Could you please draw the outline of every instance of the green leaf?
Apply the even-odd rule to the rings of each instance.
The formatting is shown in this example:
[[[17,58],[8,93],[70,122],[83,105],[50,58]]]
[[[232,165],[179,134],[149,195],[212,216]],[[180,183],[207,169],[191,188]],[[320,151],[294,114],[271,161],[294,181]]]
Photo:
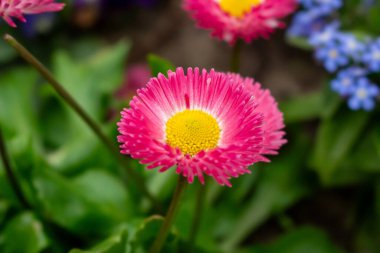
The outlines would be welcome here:
[[[119,224],[125,220],[128,213],[133,208],[126,203],[128,198],[119,182],[114,179],[105,172],[89,172],[73,179],[66,179],[55,172],[47,169],[40,169],[35,171],[33,179],[34,186],[40,203],[40,207],[50,219],[61,226],[66,228],[73,233],[86,237],[92,238],[108,236],[110,232]]]
[[[9,181],[5,173],[2,162],[0,162],[0,202],[2,207],[0,209],[5,212],[6,210],[6,206],[12,206],[12,205],[16,206],[20,205],[19,201],[16,196],[14,191],[11,186]],[[2,214],[5,215],[5,214],[6,213]]]
[[[69,252],[70,253],[125,253],[127,252],[128,240],[128,233],[126,229],[122,229],[122,230],[113,235],[97,245],[92,248],[93,249],[87,250],[74,249]]]
[[[295,123],[314,119],[319,118],[329,118],[333,116],[342,104],[342,98],[331,90],[330,83],[326,82],[324,86],[322,91],[320,91],[304,95],[298,96],[294,98],[284,101],[279,104],[281,110],[284,114],[285,123]]]
[[[41,222],[37,220],[33,214],[29,212],[25,212],[17,216],[10,221],[5,227],[1,234],[0,239],[0,252],[5,253],[37,253],[42,251],[48,246],[48,242],[43,229]]]
[[[240,252],[242,253],[280,253],[278,252],[285,253],[341,253],[343,252],[334,245],[323,231],[312,227],[303,227],[292,231],[286,234],[281,237],[271,245],[267,245],[257,246],[245,251]]]
[[[268,164],[263,164],[253,170],[260,170],[261,175],[258,177],[254,192],[251,198],[247,200],[247,204],[241,207],[242,212],[233,213],[233,217],[238,217],[232,226],[226,223],[227,219],[222,219],[219,224],[225,224],[223,236],[225,237],[222,247],[227,250],[232,250],[244,239],[268,219],[271,215],[280,213],[310,192],[310,185],[303,179],[307,176],[303,167],[304,158],[308,153],[309,142],[306,138],[299,134],[297,142],[288,147],[288,150],[282,150],[281,156],[274,158],[272,162]],[[230,203],[234,205],[242,204],[238,203]],[[222,208],[218,209],[218,214]],[[224,201],[221,205],[225,205]]]
[[[154,215],[146,219],[142,220],[135,220],[127,224],[120,225],[116,233],[89,250],[84,250],[74,249],[69,252],[72,253],[140,253],[144,253],[148,252],[159,231],[164,219],[162,216]],[[171,230],[161,252],[170,253],[174,253],[178,252],[179,242],[175,232]]]
[[[360,173],[373,173],[380,172],[380,150],[378,150],[379,133],[380,125],[379,123],[375,123],[363,133],[361,138],[356,143],[353,148],[349,155],[347,155],[342,163],[339,173],[338,178],[345,171],[351,169],[351,170],[355,169]]]
[[[373,144],[375,147],[377,155],[380,156],[380,131],[376,131],[375,129],[375,132],[373,134],[371,140],[372,138]]]
[[[16,52],[10,45],[6,44],[4,40],[0,40],[0,53],[1,51],[0,58],[0,63],[5,63],[16,58],[17,57],[17,53]]]
[[[149,181],[148,181],[147,185],[149,188],[150,192],[154,192],[156,197],[164,201],[164,200],[169,199],[172,195],[176,185],[177,181],[178,175],[174,172],[175,168],[170,168],[167,172],[163,173],[150,173]]]
[[[318,92],[319,93],[314,93],[302,96],[283,102],[279,104],[281,110],[284,114],[285,123],[294,123],[308,120],[312,119],[317,118],[322,114],[323,107],[322,106],[322,94]]]
[[[15,68],[0,74],[0,126],[3,130],[9,151],[9,154],[13,157],[18,169],[29,168],[34,158],[34,154],[40,151],[39,133],[37,131],[36,113],[35,100],[33,96],[37,80],[37,75],[35,71],[29,68]]]
[[[300,37],[296,36],[286,36],[286,39],[287,43],[293,46],[306,50],[311,50],[314,48],[308,42],[307,38]]]
[[[9,209],[9,203],[6,201],[2,199],[0,199],[0,224],[3,224],[5,217],[6,214]],[[3,190],[2,187],[1,189]]]
[[[4,135],[4,140],[8,150],[9,159],[17,177],[18,177],[22,188],[28,199],[30,190],[27,186],[27,181],[30,177],[31,169],[39,158],[43,152],[40,136],[37,126],[37,119],[35,95],[35,91],[37,84],[37,74],[33,69],[24,67],[20,68],[16,67],[0,73],[0,127]],[[3,196],[8,202],[10,206],[19,206],[19,203],[5,176],[2,163],[0,161],[0,181],[1,191],[0,196]]]
[[[380,3],[376,2],[373,4],[376,6],[372,6],[369,10],[369,15],[366,16],[368,20],[369,27],[368,27],[372,34],[376,36],[380,31],[378,24],[380,23]]]
[[[318,130],[315,147],[312,157],[311,164],[315,170],[316,170],[324,184],[331,184],[335,173],[339,165],[341,164],[352,149],[354,145],[358,140],[369,120],[370,114],[365,112],[353,112],[346,109],[336,114],[335,117],[324,119],[321,123]]]
[[[149,54],[147,58],[152,74],[152,76],[156,76],[160,73],[166,75],[168,70],[175,70],[175,68],[173,64],[167,60],[158,56],[153,54]]]
[[[321,111],[321,117],[324,118],[329,118],[333,117],[342,106],[343,102],[343,99],[335,92],[331,89],[330,81],[324,84],[322,92]],[[347,108],[346,104],[345,106],[344,104],[345,108]]]
[[[380,177],[372,177],[372,181],[366,182],[366,187],[362,187],[363,190],[360,196],[359,202],[357,207],[357,211],[356,232],[356,251],[359,252],[378,253],[380,249],[380,182]]]
[[[130,47],[129,43],[122,41],[114,46],[95,53],[91,58],[83,60],[71,59],[67,53],[62,51],[58,52],[54,55],[54,72],[57,78],[68,91],[90,115],[99,120],[104,116],[104,104],[100,103],[104,97],[104,95],[110,95],[121,85],[124,74],[124,64],[126,59],[126,55]]]
[[[164,218],[160,216],[155,215],[146,219],[141,223],[134,236],[131,242],[132,248],[131,252],[136,253],[141,253],[148,252],[160,229],[163,223]],[[172,228],[172,230],[168,236],[162,249],[162,252],[169,253],[174,253],[178,252],[178,239]]]
[[[104,170],[97,169],[93,168],[94,169],[89,169],[85,172],[77,177],[73,179],[73,185],[77,191],[82,193],[85,198],[95,203],[100,203],[116,216],[120,216],[119,219],[122,220],[133,215],[135,208],[130,199],[125,187],[121,182],[122,181]]]
[[[130,44],[122,41],[116,45],[94,53],[90,58],[80,60],[71,58],[68,53],[61,51],[54,55],[54,72],[57,78],[67,90],[91,117],[101,125],[105,125],[104,122],[110,112],[112,101],[112,97],[116,89],[122,84],[124,75],[124,65]],[[115,172],[115,162],[111,159],[109,153],[101,146],[103,145],[92,131],[72,109],[67,106],[51,88],[50,86],[44,86],[43,93],[44,98],[42,108],[40,125],[41,131],[44,135],[44,140],[53,150],[53,152],[49,152],[47,158],[50,164],[55,168],[67,173],[80,173],[79,169],[83,168],[84,164],[87,166],[108,166],[112,163],[112,168]],[[108,130],[116,129],[116,124],[109,122],[110,125]]]

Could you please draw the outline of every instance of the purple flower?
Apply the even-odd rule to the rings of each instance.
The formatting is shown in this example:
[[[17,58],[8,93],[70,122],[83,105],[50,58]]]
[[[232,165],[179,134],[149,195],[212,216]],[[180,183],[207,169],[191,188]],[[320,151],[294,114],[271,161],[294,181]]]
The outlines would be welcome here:
[[[379,89],[375,84],[371,83],[368,79],[363,77],[358,80],[357,85],[355,85],[354,89],[348,101],[348,106],[353,110],[358,110],[362,108],[363,109],[367,111],[368,111],[372,110],[375,106],[375,102],[376,98],[379,94]]]
[[[368,49],[366,51],[363,55],[362,60],[368,67],[370,70],[375,72],[380,71],[380,38],[369,45]]]
[[[335,43],[330,43],[326,45],[319,48],[315,51],[315,58],[322,62],[324,66],[329,72],[333,72],[337,70],[339,67],[343,67],[349,63],[349,60],[339,45]]]

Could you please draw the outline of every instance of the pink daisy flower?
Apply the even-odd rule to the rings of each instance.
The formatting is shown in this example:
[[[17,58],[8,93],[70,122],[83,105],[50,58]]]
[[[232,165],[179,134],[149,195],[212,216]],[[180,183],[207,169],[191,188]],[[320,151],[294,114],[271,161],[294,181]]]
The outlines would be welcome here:
[[[0,0],[0,15],[11,27],[16,27],[16,25],[12,19],[12,18],[16,18],[23,22],[27,22],[23,15],[26,14],[37,14],[47,12],[56,12],[62,10],[65,4],[61,3],[55,3],[54,0]]]
[[[148,169],[158,168],[161,173],[176,165],[176,173],[181,174],[187,178],[189,183],[193,183],[195,176],[204,184],[204,174],[213,177],[219,184],[231,186],[229,179],[243,174],[250,173],[249,166],[260,161],[270,161],[263,155],[274,154],[286,142],[283,138],[285,133],[280,130],[284,127],[282,114],[278,109],[275,101],[267,90],[262,90],[259,84],[248,78],[244,79],[237,75],[216,72],[189,68],[186,75],[181,67],[174,72],[168,71],[168,78],[161,74],[156,78],[150,79],[145,88],[138,90],[137,94],[131,101],[129,109],[124,109],[121,113],[122,117],[118,125],[120,134],[117,139],[121,144],[121,153],[130,155],[135,159],[139,159],[142,164],[146,164]]]
[[[151,76],[151,72],[147,64],[134,64],[129,66],[128,66],[126,71],[125,74],[124,82],[120,88],[116,91],[116,97],[120,99],[129,101],[134,95],[137,89],[138,89],[144,86],[149,80]]]
[[[244,78],[237,74],[229,73],[229,77],[242,84],[244,88],[248,90],[256,100],[257,106],[256,110],[263,114],[264,120],[262,127],[264,132],[263,148],[261,153],[267,155],[274,155],[278,154],[277,150],[284,144],[287,142],[284,138],[285,132],[281,130],[285,127],[283,120],[283,114],[279,111],[277,103],[274,98],[271,94],[269,90],[262,88],[260,83],[256,82],[251,78]],[[270,161],[266,160],[268,162]]]
[[[199,27],[209,30],[211,30],[213,36],[217,38],[225,41],[232,45],[240,38],[249,43],[254,39],[261,37],[266,38],[277,28],[282,28],[286,25],[280,20],[294,11],[297,4],[297,0],[184,0],[184,7],[196,21]]]

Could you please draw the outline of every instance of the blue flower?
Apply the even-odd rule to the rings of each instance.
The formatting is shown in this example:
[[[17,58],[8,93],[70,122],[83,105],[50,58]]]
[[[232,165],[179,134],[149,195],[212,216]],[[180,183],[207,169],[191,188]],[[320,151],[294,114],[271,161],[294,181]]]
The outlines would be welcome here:
[[[359,79],[348,101],[348,106],[353,110],[358,110],[362,108],[367,111],[368,111],[372,110],[375,106],[375,102],[376,98],[379,94],[379,89],[375,84],[371,83],[368,79],[363,77]]]
[[[311,9],[310,10],[314,8],[315,6],[316,8],[315,3],[315,1],[313,0],[298,0],[298,3],[302,6],[307,9]]]
[[[338,22],[334,22],[325,26],[321,31],[315,32],[310,36],[309,43],[314,46],[320,46],[325,45],[332,42],[337,42],[341,33],[338,30],[340,23]]]
[[[355,90],[354,86],[358,79],[352,72],[345,70],[341,70],[338,74],[336,78],[331,81],[331,86],[332,90],[336,92],[340,95],[342,96],[346,96],[350,94]]]
[[[363,53],[362,61],[367,65],[370,70],[375,72],[380,71],[380,38],[369,45],[368,48],[364,54]]]
[[[333,72],[337,70],[340,67],[347,65],[349,62],[349,60],[342,50],[342,49],[338,44],[334,43],[330,43],[326,45],[319,48],[315,51],[315,58],[322,62],[324,66],[329,72]]]
[[[340,30],[340,24],[335,12],[343,6],[343,0],[297,0],[304,9],[304,10],[295,15],[291,26],[288,31],[288,35],[293,36],[298,36],[306,38],[315,51],[315,58],[320,61],[328,72],[334,72],[339,70],[338,74],[330,83],[331,89],[347,99],[348,97],[348,106],[353,110],[372,110],[375,106],[376,97],[379,96],[379,87],[371,82],[366,76],[374,72],[380,72],[380,38],[372,42],[367,38],[363,39],[359,39],[352,33],[344,32]],[[367,9],[376,1],[372,0],[362,0],[363,9]]]
[[[321,14],[314,10],[309,10],[311,11],[302,11],[296,14],[293,19],[291,24],[289,27],[287,32],[289,36],[296,37],[305,37],[307,38],[312,34],[317,31],[320,31],[325,25],[324,17]]]
[[[356,66],[351,66],[347,68],[340,71],[339,73],[342,75],[352,76],[357,78],[359,77],[363,77],[370,73],[369,72],[368,70],[362,67]]]
[[[327,9],[334,10],[340,9],[343,5],[343,1],[341,0],[314,0],[315,4],[319,6],[323,6]]]
[[[366,76],[368,74],[368,70],[365,69],[357,66],[353,66],[339,71],[336,78],[331,81],[331,88],[335,91],[342,96],[346,96],[353,93],[355,89],[355,86],[359,79]]]
[[[342,7],[343,3],[342,0],[299,0],[299,3],[307,9],[311,9],[320,8],[326,14],[330,14],[331,12],[336,10]]]
[[[337,36],[342,46],[342,49],[347,55],[351,57],[355,60],[359,60],[366,47],[366,45],[362,42],[357,39],[357,37],[352,34],[348,33],[341,33],[337,35]]]

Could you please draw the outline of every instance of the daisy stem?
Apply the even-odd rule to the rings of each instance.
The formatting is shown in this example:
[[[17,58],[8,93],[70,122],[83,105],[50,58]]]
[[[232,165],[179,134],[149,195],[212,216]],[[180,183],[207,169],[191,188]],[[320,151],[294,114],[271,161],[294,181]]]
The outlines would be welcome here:
[[[24,194],[22,190],[21,184],[19,182],[14,172],[10,162],[6,145],[3,136],[1,128],[0,129],[0,154],[1,158],[5,171],[7,177],[10,184],[13,189],[16,196],[23,208],[27,209],[31,209],[31,206]]]
[[[196,239],[199,229],[202,218],[202,213],[204,206],[205,199],[207,187],[208,184],[205,183],[204,185],[201,185],[197,192],[195,209],[194,212],[194,216],[192,225],[190,233],[188,245],[189,245],[189,251],[190,253],[194,251],[194,247],[196,244]]]
[[[34,67],[46,80],[53,88],[63,99],[80,117],[91,129],[94,133],[103,143],[107,147],[111,154],[113,154],[117,160],[126,170],[130,178],[129,180],[135,182],[135,184],[138,188],[152,203],[156,210],[160,210],[161,209],[158,201],[153,197],[148,190],[142,177],[133,170],[131,168],[125,157],[122,156],[116,146],[106,135],[101,128],[85,111],[79,104],[64,88],[54,77],[50,71],[34,56],[23,46],[14,38],[11,35],[7,34],[4,36],[4,40],[18,52],[20,56]],[[125,175],[125,171],[121,171],[121,175]]]
[[[172,199],[168,210],[163,224],[162,225],[152,246],[149,252],[152,253],[157,253],[161,252],[161,250],[166,240],[167,236],[175,217],[179,207],[181,197],[185,187],[187,183],[186,178],[181,175],[179,175],[178,182]]]
[[[232,51],[230,63],[230,71],[235,73],[239,72],[240,66],[240,57],[242,46],[242,42],[241,40],[237,40],[232,49]]]

